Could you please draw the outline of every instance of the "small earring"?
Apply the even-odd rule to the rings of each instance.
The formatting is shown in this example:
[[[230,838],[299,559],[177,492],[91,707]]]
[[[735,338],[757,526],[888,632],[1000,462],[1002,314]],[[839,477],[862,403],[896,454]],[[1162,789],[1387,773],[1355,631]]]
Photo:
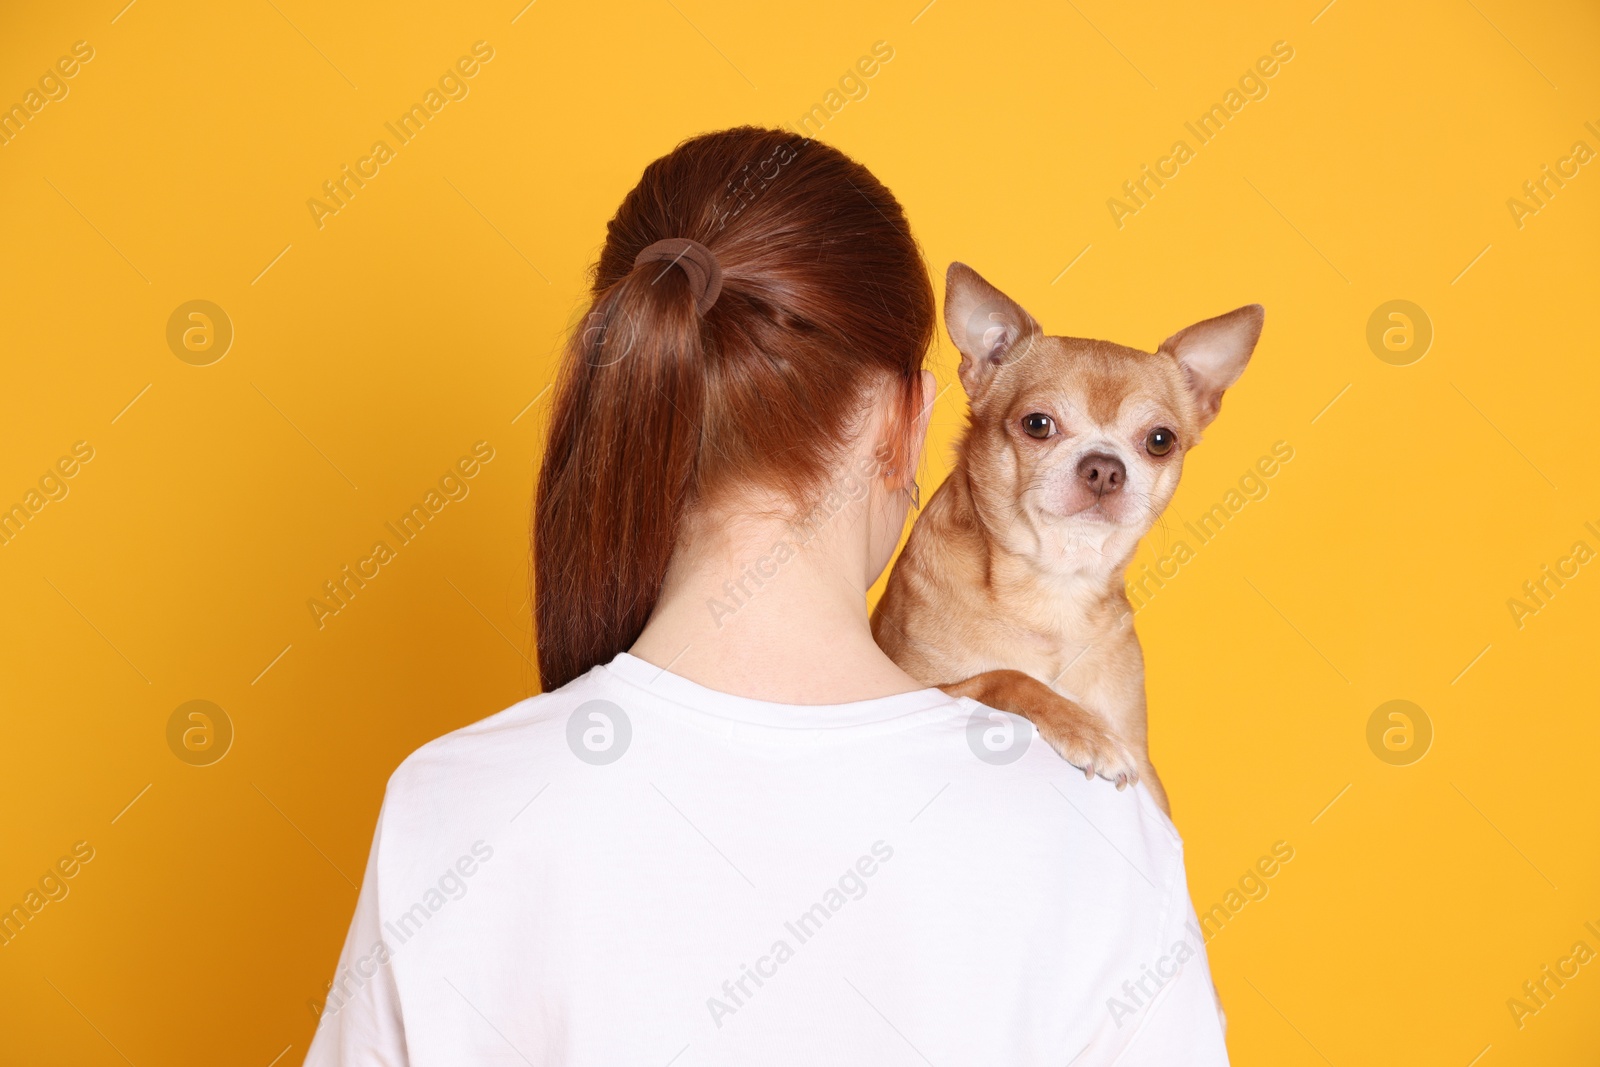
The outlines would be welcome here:
[[[910,492],[911,498],[911,505],[914,510],[920,510],[920,483],[914,480],[912,484]]]

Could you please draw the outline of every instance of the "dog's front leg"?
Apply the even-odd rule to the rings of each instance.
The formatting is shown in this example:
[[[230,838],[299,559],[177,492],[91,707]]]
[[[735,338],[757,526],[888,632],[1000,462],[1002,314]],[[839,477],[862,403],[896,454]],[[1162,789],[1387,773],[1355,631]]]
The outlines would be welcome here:
[[[1019,671],[1006,669],[985,672],[962,681],[938,686],[947,695],[970,698],[987,706],[1027,718],[1036,725],[1042,737],[1069,763],[1083,770],[1088,778],[1097,775],[1115,782],[1119,790],[1138,780],[1138,760],[1101,718],[1031,676]]]

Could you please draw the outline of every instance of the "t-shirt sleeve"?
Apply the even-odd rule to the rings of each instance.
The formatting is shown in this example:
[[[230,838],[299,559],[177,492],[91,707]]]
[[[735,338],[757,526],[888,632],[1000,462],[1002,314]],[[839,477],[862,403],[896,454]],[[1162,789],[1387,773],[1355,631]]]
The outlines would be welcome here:
[[[390,947],[384,939],[380,906],[380,858],[384,835],[384,815],[380,815],[355,912],[311,1047],[305,1061],[306,1067],[407,1067],[409,1061],[399,994],[390,959]]]
[[[1140,1019],[1140,1026],[1122,1054],[1114,1061],[1117,1067],[1226,1067],[1229,1063],[1224,1035],[1225,1023],[1222,1009],[1213,984],[1204,940],[1180,867],[1174,897],[1169,903],[1164,944],[1168,951],[1156,961],[1155,969],[1164,975],[1169,969],[1177,972],[1167,979]]]

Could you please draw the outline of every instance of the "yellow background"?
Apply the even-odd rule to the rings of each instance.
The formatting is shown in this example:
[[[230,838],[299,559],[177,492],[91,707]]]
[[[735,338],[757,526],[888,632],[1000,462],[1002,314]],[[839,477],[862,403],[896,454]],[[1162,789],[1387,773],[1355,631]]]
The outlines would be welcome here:
[[[1589,164],[1519,230],[1505,202],[1600,124],[1599,12],[1578,2],[1136,4],[838,3],[786,7],[660,0],[610,7],[553,0],[413,5],[112,1],[8,6],[0,33],[0,102],[18,101],[76,40],[96,55],[0,154],[6,240],[0,263],[0,506],[17,502],[80,439],[96,454],[0,553],[2,904],[9,907],[81,839],[96,855],[0,956],[4,1064],[297,1064],[349,920],[386,775],[414,747],[533,692],[525,530],[554,357],[613,209],[646,163],[692,133],[745,122],[794,123],[881,39],[895,55],[820,133],[871,167],[902,199],[936,274],[955,257],[973,264],[1057,331],[1151,347],[1177,328],[1249,301],[1267,306],[1264,339],[1140,560],[1148,562],[1280,439],[1295,457],[1142,611],[1155,753],[1187,842],[1191,894],[1205,912],[1279,839],[1296,855],[1209,945],[1238,1064],[1580,1064],[1600,1049],[1600,963],[1590,963],[1519,1030],[1505,1002],[1600,923],[1595,645],[1600,563],[1590,563],[1519,629],[1506,602],[1581,539],[1600,550],[1600,481],[1593,464],[1600,164]],[[497,455],[428,529],[319,632],[305,604],[480,439]],[[305,205],[479,39],[495,50],[469,87],[319,231]],[[1105,201],[1158,157],[1280,39],[1295,57],[1144,209],[1117,228]],[[1381,763],[1365,741],[1368,716],[1390,698],[1415,701],[1434,725],[1432,750],[1410,767]],[[189,767],[166,747],[167,717],[192,698],[224,707],[237,733],[220,763]],[[1368,315],[1393,298],[1424,307],[1436,337],[1419,363],[1391,367],[1366,345]],[[192,367],[167,348],[167,318],[193,298],[225,308],[236,337],[219,363]],[[939,402],[923,491],[942,478],[965,409],[957,386]],[[953,382],[952,347],[942,338],[932,363]]]

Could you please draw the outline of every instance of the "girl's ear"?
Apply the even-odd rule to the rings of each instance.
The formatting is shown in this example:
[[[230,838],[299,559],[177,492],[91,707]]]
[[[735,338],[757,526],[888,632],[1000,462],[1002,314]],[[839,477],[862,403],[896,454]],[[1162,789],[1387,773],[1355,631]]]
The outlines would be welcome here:
[[[906,429],[905,453],[897,471],[894,489],[909,489],[915,484],[925,446],[927,433],[931,423],[932,409],[938,396],[937,381],[932,371],[924,369],[918,375],[916,391],[916,415]]]
[[[934,405],[938,397],[937,381],[932,371],[924,369],[919,374],[920,393],[918,414],[915,425],[910,467],[914,471],[920,464],[920,458],[923,453]]]
[[[931,370],[920,370],[914,390],[911,418],[905,420],[898,387],[891,383],[885,383],[878,433],[875,455],[878,476],[885,478],[890,489],[899,490],[909,489],[915,482],[931,421],[932,410],[938,395],[937,381]]]

